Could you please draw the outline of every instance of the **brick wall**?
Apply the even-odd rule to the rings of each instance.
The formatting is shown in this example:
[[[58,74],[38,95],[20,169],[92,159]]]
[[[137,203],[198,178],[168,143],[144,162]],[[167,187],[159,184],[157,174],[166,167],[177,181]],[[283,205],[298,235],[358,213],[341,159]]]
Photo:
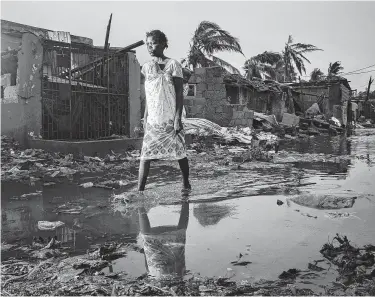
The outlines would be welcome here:
[[[196,84],[196,97],[187,97],[185,100],[185,106],[188,116],[193,117],[202,117],[214,122],[222,126],[228,126],[228,125],[232,118],[232,109],[227,107],[226,89],[223,80],[223,78],[227,72],[219,67],[211,67],[207,68],[196,68],[189,81],[189,84]],[[198,101],[194,103],[196,99]]]
[[[184,100],[184,105],[187,113],[187,117],[191,117],[204,118],[216,123],[223,127],[234,126],[252,126],[254,113],[246,106],[247,100],[250,95],[249,91],[240,88],[239,101],[245,104],[229,104],[227,100],[227,94],[225,84],[223,80],[224,77],[227,73],[219,67],[211,67],[207,68],[196,68],[189,81],[189,84],[196,84],[196,97],[186,97]]]
[[[333,116],[337,118],[342,124],[346,125],[347,121],[347,104],[349,97],[349,91],[343,84],[336,83],[329,86],[303,86],[302,88],[296,87],[295,88],[296,91],[306,93],[302,95],[297,95],[293,97],[302,108],[304,113],[313,104],[318,102],[320,98],[313,95],[323,95],[329,97],[324,99],[321,105],[321,112],[328,118]]]
[[[230,108],[232,108],[232,118],[228,126],[232,127],[237,126],[253,127],[252,126],[253,124],[254,112],[253,110],[249,110],[246,105],[242,104],[238,104],[234,105],[229,105]]]
[[[295,90],[298,92],[304,93],[304,95],[295,95],[294,98],[298,104],[302,109],[303,113],[304,112],[315,103],[319,102],[319,97],[320,95],[329,96],[329,88],[326,86],[317,87],[313,86],[314,87],[303,87],[301,88],[295,87]]]
[[[205,107],[206,103],[206,99],[204,98],[199,98],[193,97],[195,98],[189,97],[191,98],[185,98],[184,101],[184,105],[187,115],[187,117],[192,118],[205,118],[206,113],[206,109]]]

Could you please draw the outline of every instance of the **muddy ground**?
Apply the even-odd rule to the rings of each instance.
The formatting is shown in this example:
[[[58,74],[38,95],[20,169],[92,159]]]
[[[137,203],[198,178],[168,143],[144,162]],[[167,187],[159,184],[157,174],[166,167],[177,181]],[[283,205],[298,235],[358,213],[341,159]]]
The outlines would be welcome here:
[[[227,145],[212,139],[197,139],[189,148],[193,190],[188,198],[180,194],[181,183],[177,165],[163,162],[157,163],[152,169],[145,197],[132,202],[136,197],[137,151],[120,154],[109,153],[105,158],[52,154],[35,150],[20,151],[15,144],[4,138],[2,142],[2,295],[313,295],[374,295],[374,242],[373,217],[375,189],[370,177],[374,173],[375,131],[370,129],[363,129],[350,136],[322,137],[288,137],[281,142],[280,150],[276,153],[263,148],[237,144]],[[162,281],[148,277],[144,265],[145,252],[138,240],[139,224],[137,209],[144,206],[154,223],[166,224],[166,217],[175,218],[182,203],[188,203],[192,213],[187,229],[186,250],[186,273],[182,279],[177,278]],[[40,221],[61,222],[61,226],[42,225]]]

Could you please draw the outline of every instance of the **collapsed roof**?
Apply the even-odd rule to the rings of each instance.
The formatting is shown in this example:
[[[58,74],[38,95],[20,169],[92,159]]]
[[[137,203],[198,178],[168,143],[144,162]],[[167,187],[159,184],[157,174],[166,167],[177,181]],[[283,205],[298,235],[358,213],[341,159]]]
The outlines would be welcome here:
[[[257,79],[249,80],[237,74],[226,74],[223,79],[224,83],[235,85],[236,85],[249,88],[259,92],[268,92],[281,93],[287,91],[291,88],[290,87],[284,84],[271,80],[265,80]]]

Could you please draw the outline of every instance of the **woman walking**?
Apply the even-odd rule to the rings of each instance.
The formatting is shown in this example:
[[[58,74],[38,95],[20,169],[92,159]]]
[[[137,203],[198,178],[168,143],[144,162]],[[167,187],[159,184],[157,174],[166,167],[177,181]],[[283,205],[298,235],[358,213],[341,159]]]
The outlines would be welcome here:
[[[179,165],[183,176],[183,191],[190,191],[191,187],[189,180],[189,166],[186,154],[185,136],[182,123],[183,109],[183,78],[182,67],[179,62],[164,55],[164,51],[168,46],[168,40],[164,33],[158,30],[154,30],[146,34],[146,44],[152,60],[144,64],[142,68],[142,73],[145,77],[145,83],[146,103],[144,119],[144,137],[140,161],[138,191],[144,191],[152,160],[178,160]]]

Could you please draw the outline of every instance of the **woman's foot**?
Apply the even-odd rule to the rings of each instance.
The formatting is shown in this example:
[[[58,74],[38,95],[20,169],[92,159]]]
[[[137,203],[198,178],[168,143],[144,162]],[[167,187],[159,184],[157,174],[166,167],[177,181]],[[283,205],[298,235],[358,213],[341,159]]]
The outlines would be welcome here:
[[[189,182],[186,184],[184,184],[182,191],[191,191],[192,188],[190,183]]]
[[[186,186],[185,184],[183,188],[181,191],[183,197],[185,197],[189,195],[191,191],[191,186],[189,182]]]

